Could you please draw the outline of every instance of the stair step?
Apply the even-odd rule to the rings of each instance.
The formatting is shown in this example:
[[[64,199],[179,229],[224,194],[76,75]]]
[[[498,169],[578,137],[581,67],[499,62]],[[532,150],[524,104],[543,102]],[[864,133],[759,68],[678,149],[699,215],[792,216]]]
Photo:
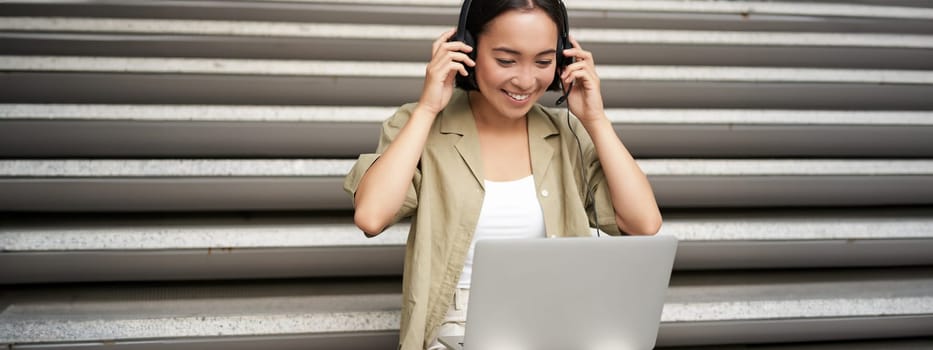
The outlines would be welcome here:
[[[175,74],[232,74],[282,76],[313,76],[411,78],[423,76],[423,63],[393,62],[286,60],[255,60],[210,58],[151,58],[127,57],[40,56],[28,56],[6,55],[0,57],[0,68],[6,71],[132,73]],[[604,65],[597,68],[603,80],[643,80],[654,81],[685,80],[719,82],[766,82],[789,83],[793,82],[871,84],[933,85],[933,72],[904,70],[869,70],[747,67],[651,66],[620,66]]]
[[[97,285],[77,286],[61,289],[25,286],[21,289],[5,289],[2,295],[5,308],[0,315],[0,342],[19,345],[68,342],[73,343],[188,341],[229,341],[228,337],[261,336],[334,336],[324,341],[353,340],[357,334],[375,336],[362,343],[385,343],[387,338],[394,342],[397,338],[400,283],[397,279],[372,279],[364,282],[325,280],[302,282],[279,281],[263,282],[197,282],[185,285],[162,284],[126,285]],[[317,341],[305,339],[306,345],[315,345]]]
[[[0,229],[0,284],[96,281],[166,280],[401,275],[408,224],[401,222],[375,238],[365,238],[347,216],[318,217],[256,213],[247,217],[232,215],[8,215]],[[868,208],[794,211],[709,211],[665,212],[665,223],[660,234],[675,236],[681,241],[674,270],[828,267],[904,266],[933,265],[933,219],[928,208],[902,209]]]
[[[0,102],[111,103],[150,103],[332,105],[396,105],[415,100],[423,82],[423,63],[168,58],[33,56],[0,56],[0,70],[7,72],[0,79]],[[803,68],[648,66],[604,66],[598,68],[607,107],[700,108],[884,109],[924,110],[933,108],[933,72],[901,70],[860,70]],[[557,94],[552,92],[544,97],[544,101],[556,100]]]
[[[103,157],[110,158],[143,157],[351,157],[375,151],[382,122],[394,113],[397,107],[160,105],[7,104],[0,104],[0,156],[10,158]],[[607,114],[630,151],[637,157],[897,157],[933,157],[933,111],[860,111],[687,109],[607,109]]]
[[[800,343],[726,345],[695,347],[667,347],[658,349],[673,350],[875,350],[879,349],[902,350],[921,350],[930,348],[933,344],[933,338],[897,338],[891,339],[848,341],[831,341]]]
[[[203,39],[233,37],[265,39],[278,37],[287,38],[309,38],[359,40],[417,40],[429,44],[450,27],[437,25],[356,24],[222,20],[208,20],[57,17],[4,17],[0,25],[5,35],[49,33],[50,38],[60,34],[63,39],[73,38],[69,34],[145,34],[207,36]],[[791,31],[784,32],[764,31],[715,31],[681,30],[615,29],[590,28],[574,26],[575,37],[584,42],[623,44],[670,44],[766,46],[810,46],[929,49],[933,46],[930,35],[921,35],[873,33],[831,33]]]
[[[352,164],[351,160],[304,159],[298,160],[188,160],[114,160],[0,161],[0,188],[10,189],[9,195],[0,200],[0,210],[11,211],[141,211],[154,210],[171,211],[240,210],[250,208],[264,210],[346,209],[350,207],[349,197],[342,189],[342,181]]]
[[[22,221],[13,217],[6,218],[11,222],[0,228],[0,283],[33,283],[48,282],[216,279],[317,277],[328,276],[396,276],[401,275],[408,224],[396,225],[377,237],[368,239],[344,216],[329,218],[309,216],[255,214],[248,218],[227,215],[119,216],[119,221],[113,221],[117,216],[108,213],[108,219],[99,217],[57,217],[49,224],[50,215],[41,215]]]
[[[422,61],[431,44],[448,26],[353,24],[157,19],[37,17],[6,17],[0,24],[0,42],[8,54],[50,55],[158,56],[336,60],[349,58],[376,61]],[[901,34],[666,30],[578,28],[573,31],[575,37],[604,64],[655,65],[782,66],[911,69],[933,69],[933,36]]]
[[[576,1],[567,5],[574,26],[625,28],[759,30],[772,31],[791,30],[816,31],[933,33],[928,4],[919,9],[888,2],[881,6],[870,6],[829,3],[718,2],[646,1],[614,1],[609,8],[606,2],[599,1],[586,3]],[[382,1],[365,3],[337,3],[298,1],[238,1],[158,2],[126,2],[114,3],[54,1],[34,2],[4,2],[0,7],[7,16],[72,16],[192,19],[229,19],[263,21],[408,24],[450,25],[458,20],[459,2],[453,0],[445,2]]]
[[[163,214],[83,215],[59,214],[6,214],[0,234],[0,250],[5,252],[131,250],[274,248],[304,247],[395,246],[404,245],[409,226],[406,222],[398,223],[379,236],[367,238],[353,225],[351,216],[333,215],[325,217],[280,213],[253,213],[246,215],[220,214],[177,214],[167,216]],[[711,243],[736,241],[763,242],[901,239],[933,239],[933,213],[922,207],[912,208],[860,208],[737,210],[675,210],[665,212],[665,222],[661,234],[676,236],[682,243]]]
[[[671,346],[806,341],[931,335],[933,321],[925,310],[933,306],[930,299],[929,269],[920,268],[891,270],[818,270],[750,273],[746,272],[720,273],[675,274],[672,278],[663,313],[658,346]]]
[[[13,344],[81,342],[126,342],[136,340],[178,340],[182,338],[304,335],[340,332],[390,332],[398,329],[400,282],[396,279],[373,279],[357,282],[334,280],[320,281],[220,282],[162,285],[127,285],[27,286],[8,288],[3,291],[3,304],[8,305],[0,314],[0,342]],[[757,342],[835,340],[842,334],[850,338],[929,336],[933,323],[933,271],[928,268],[911,269],[821,270],[756,273],[674,273],[663,312],[658,346],[674,346]]]
[[[0,211],[176,211],[350,209],[350,199],[342,189],[343,178],[355,160],[309,159],[284,160],[280,159],[260,160],[189,159],[185,160],[0,160],[0,190],[7,195],[0,198]],[[916,205],[933,204],[933,162],[926,160],[831,160],[809,159],[759,160],[671,159],[641,159],[639,164],[649,177],[660,205],[666,207],[712,207]]]

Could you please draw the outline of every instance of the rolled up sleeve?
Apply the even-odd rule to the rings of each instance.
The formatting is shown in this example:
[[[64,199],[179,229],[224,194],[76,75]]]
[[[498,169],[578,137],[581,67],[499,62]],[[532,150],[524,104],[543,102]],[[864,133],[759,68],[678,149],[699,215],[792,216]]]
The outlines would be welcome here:
[[[398,134],[401,128],[407,121],[414,106],[412,105],[404,105],[392,116],[383,123],[378,147],[376,153],[361,154],[356,162],[347,174],[343,186],[344,190],[350,195],[355,207],[355,197],[360,183],[365,174],[377,160]],[[416,169],[402,206],[396,214],[394,219],[393,224],[406,217],[412,216],[418,206],[418,189],[421,179],[421,169]]]

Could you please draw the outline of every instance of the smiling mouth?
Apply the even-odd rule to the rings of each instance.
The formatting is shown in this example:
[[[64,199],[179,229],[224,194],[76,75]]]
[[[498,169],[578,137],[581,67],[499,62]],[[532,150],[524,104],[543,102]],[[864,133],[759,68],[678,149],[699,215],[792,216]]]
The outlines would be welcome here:
[[[517,101],[524,101],[528,99],[531,95],[532,94],[516,94],[503,90],[508,96]]]

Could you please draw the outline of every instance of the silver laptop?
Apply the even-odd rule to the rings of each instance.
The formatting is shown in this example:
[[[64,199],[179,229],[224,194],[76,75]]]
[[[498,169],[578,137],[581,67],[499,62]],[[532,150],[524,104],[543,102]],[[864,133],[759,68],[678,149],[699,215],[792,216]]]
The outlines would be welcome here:
[[[678,242],[673,236],[650,236],[642,237],[478,240],[476,247],[465,333],[463,337],[440,337],[439,341],[452,350],[522,350],[574,349],[585,350],[620,349],[648,350],[655,345],[662,310]]]

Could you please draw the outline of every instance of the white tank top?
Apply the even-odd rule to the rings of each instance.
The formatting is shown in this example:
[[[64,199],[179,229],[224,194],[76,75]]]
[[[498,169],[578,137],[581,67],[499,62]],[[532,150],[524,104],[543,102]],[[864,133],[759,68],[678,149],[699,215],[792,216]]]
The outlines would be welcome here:
[[[484,180],[485,195],[471,245],[469,249],[463,270],[458,283],[458,288],[470,288],[475,242],[482,239],[521,238],[545,238],[545,230],[543,212],[537,197],[533,175],[518,180],[501,182]]]

